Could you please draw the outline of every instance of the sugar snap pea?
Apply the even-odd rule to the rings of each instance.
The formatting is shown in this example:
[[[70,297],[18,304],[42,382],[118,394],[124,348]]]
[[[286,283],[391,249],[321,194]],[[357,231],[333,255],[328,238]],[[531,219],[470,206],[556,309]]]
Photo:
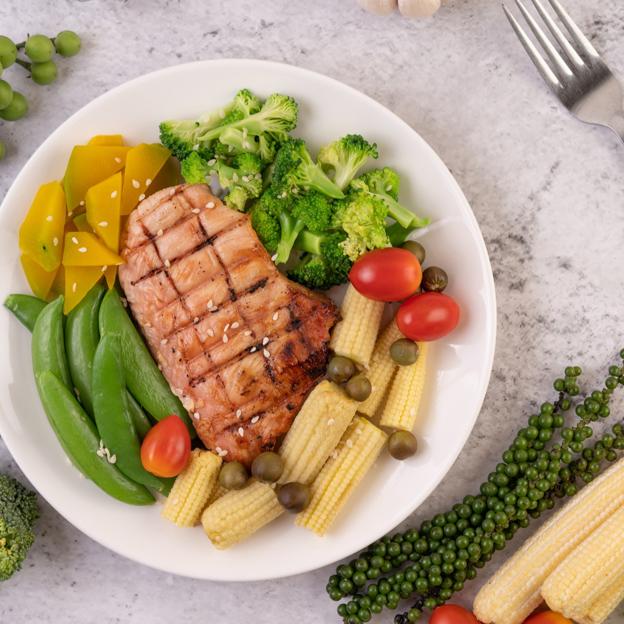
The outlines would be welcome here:
[[[70,374],[80,401],[89,415],[93,413],[92,382],[92,372],[93,360],[99,339],[98,315],[100,304],[106,288],[98,282],[67,316],[65,327],[65,346]]]
[[[4,300],[4,306],[26,327],[32,332],[37,318],[41,312],[46,307],[47,302],[34,296],[25,294],[11,294]]]
[[[172,414],[178,415],[185,423],[192,437],[196,435],[188,415],[180,401],[173,393],[150,353],[146,345],[122,304],[118,293],[114,289],[108,291],[102,300],[99,317],[100,332],[102,336],[111,334],[119,336],[123,364],[127,386],[139,403],[158,421]]]
[[[130,392],[127,392],[128,407],[133,424],[138,437],[142,440],[147,434],[153,425],[148,418],[140,405],[132,395]]]
[[[72,463],[87,477],[112,497],[129,504],[144,505],[154,503],[154,497],[145,487],[129,479],[112,463],[114,457],[107,458],[106,454],[100,451],[100,437],[93,423],[68,387],[52,371],[44,370],[36,375],[37,386],[44,409],[62,446]]]
[[[165,486],[158,478],[145,470],[141,462],[140,445],[130,413],[123,369],[121,362],[121,351],[118,337],[110,334],[102,337],[97,347],[93,362],[93,377],[92,381],[94,417],[99,432],[104,444],[117,459],[116,463],[119,470],[132,480],[158,491],[164,490]]]

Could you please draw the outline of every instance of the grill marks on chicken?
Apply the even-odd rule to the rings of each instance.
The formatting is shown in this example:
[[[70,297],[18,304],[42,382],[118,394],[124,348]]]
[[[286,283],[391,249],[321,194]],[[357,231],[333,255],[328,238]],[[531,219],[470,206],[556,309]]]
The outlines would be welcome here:
[[[206,446],[229,460],[236,460],[248,465],[258,453],[274,448],[288,428],[311,387],[323,375],[328,355],[329,332],[337,320],[337,310],[330,300],[293,283],[278,272],[252,228],[246,215],[230,210],[203,185],[181,186],[162,190],[142,202],[128,220],[122,254],[127,263],[121,266],[118,275],[132,310],[163,373],[192,416],[196,431]]]

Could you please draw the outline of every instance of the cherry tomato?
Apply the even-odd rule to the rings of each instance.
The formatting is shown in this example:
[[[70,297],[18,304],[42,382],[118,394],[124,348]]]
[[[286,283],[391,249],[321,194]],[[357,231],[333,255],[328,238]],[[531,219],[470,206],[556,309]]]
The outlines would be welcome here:
[[[573,624],[573,622],[559,613],[549,610],[545,611],[539,612],[529,617],[524,624]]]
[[[141,446],[141,460],[144,468],[149,472],[160,477],[175,477],[186,467],[190,456],[191,444],[189,432],[183,421],[176,415],[170,415],[151,428],[144,439]]]
[[[460,316],[460,310],[458,304],[448,295],[436,292],[427,292],[410,297],[397,310],[396,320],[399,330],[408,338],[415,341],[432,341],[443,337],[450,333],[458,324]]]
[[[417,258],[411,253],[405,249],[397,248],[385,248],[368,252],[355,262],[350,271],[349,276],[350,281],[358,292],[370,299],[387,302],[400,301],[410,296],[419,288],[422,277],[422,270]]]
[[[430,618],[429,624],[478,624],[478,621],[474,614],[461,606],[449,604],[445,604],[434,609]]]

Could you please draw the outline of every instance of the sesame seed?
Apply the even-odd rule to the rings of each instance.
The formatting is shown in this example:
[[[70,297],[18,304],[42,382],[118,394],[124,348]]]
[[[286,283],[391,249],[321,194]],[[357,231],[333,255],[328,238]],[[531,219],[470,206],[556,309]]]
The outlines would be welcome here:
[[[264,349],[263,352],[263,354],[265,358],[269,358],[270,356],[270,352],[266,349]]]
[[[335,422],[336,421],[332,418],[329,418],[327,421],[327,425],[330,426],[332,426]]]
[[[138,180],[134,179],[132,181],[132,186],[136,189],[140,188],[140,182]]]
[[[143,324],[145,328],[151,328],[152,326],[153,325],[149,322],[144,322]]]
[[[145,199],[146,195],[143,193],[139,195],[138,199],[139,201],[143,201]]]
[[[110,199],[115,199],[117,196],[119,191],[115,190],[113,192],[112,190],[110,197],[112,198]]]
[[[193,413],[193,417],[195,420],[199,420],[200,416],[199,412],[195,412]]]
[[[262,345],[265,346],[269,343],[269,338],[265,336],[262,341]]]
[[[212,337],[214,337],[215,334],[213,329],[209,328],[207,331],[208,335]]]
[[[256,175],[255,173],[255,178],[258,180],[262,180],[262,175],[261,173],[257,173]]]
[[[238,429],[238,433],[240,437],[244,437],[244,431],[243,427],[239,427]]]
[[[78,251],[81,253],[85,253],[89,250],[86,249],[88,248],[83,246],[83,247],[78,248]]]
[[[76,293],[77,289],[77,284],[75,281],[72,285],[72,292],[75,293]]]
[[[214,159],[210,159],[207,164],[210,166],[212,166],[216,164],[216,159],[212,158]]]
[[[195,151],[198,151],[200,146],[198,145],[200,144],[195,144],[192,149]]]
[[[213,209],[215,207],[215,203],[211,201],[207,203],[206,203],[205,207],[208,209]]]
[[[251,424],[256,424],[259,420],[260,417],[259,416],[255,416],[250,420]]]
[[[171,263],[169,259],[165,259],[164,262],[165,267],[169,268],[171,265]]]
[[[101,272],[103,273],[107,271],[108,267],[109,266],[105,265],[103,267],[102,265]]]
[[[223,343],[227,343],[229,339],[227,335],[228,334],[224,334],[222,338]]]
[[[274,321],[278,320],[279,316],[279,312],[275,312],[272,317],[273,322]]]
[[[160,344],[164,346],[165,345],[168,343],[168,339],[167,338],[163,338],[162,340],[161,338]]]
[[[254,353],[257,349],[257,347],[253,346],[255,347],[251,347],[249,351],[250,353]]]
[[[250,336],[252,335],[252,331],[250,330],[246,330],[244,333],[245,336]]]
[[[390,185],[388,185],[385,190],[387,191],[385,192],[391,192],[392,190],[392,186]]]
[[[218,445],[216,448],[215,446],[215,450],[219,455],[222,451],[222,450]]]
[[[115,157],[114,160],[118,164],[122,162],[121,158],[119,157]]]
[[[348,448],[352,448],[353,446],[353,441],[349,439],[346,441],[346,445]]]
[[[58,237],[54,237],[53,241],[53,245],[58,247],[59,241]]]
[[[338,452],[339,451],[335,450],[331,453],[330,457],[333,459],[336,459],[338,456]]]
[[[238,321],[236,321],[232,323],[231,328],[233,329],[237,329],[240,325]]]
[[[71,217],[73,214],[73,210],[68,212],[68,217]]]
[[[98,223],[98,226],[104,228],[108,227],[108,222],[106,221],[102,221]]]
[[[271,259],[274,263],[277,259],[277,253],[275,253],[272,257],[271,255]]]
[[[111,464],[115,464],[117,460],[116,455],[114,454],[109,456],[108,457],[108,462]]]
[[[163,230],[161,229],[160,228],[157,232],[157,236],[159,236],[159,237],[163,235]]]
[[[218,307],[216,306],[214,306],[209,309],[210,312],[214,312],[218,311]]]
[[[53,217],[52,215],[48,215],[46,218],[47,223],[48,222],[52,222],[53,221]]]
[[[190,211],[194,214],[198,214],[200,213],[200,209],[198,208],[194,208]]]
[[[145,186],[147,187],[151,185],[152,181],[152,179],[148,178],[145,181]]]
[[[236,416],[237,418],[241,418],[242,416],[242,408],[241,410],[240,408],[236,410]]]
[[[84,206],[85,205],[85,201],[83,200],[82,199],[79,203],[80,206]]]
[[[230,327],[230,323],[227,323],[224,328],[223,331],[224,333],[227,332]]]
[[[208,301],[207,307],[208,309],[212,308],[214,304],[213,305],[213,301],[212,299]]]
[[[248,141],[244,141],[243,144],[242,143],[244,149],[250,149],[251,146],[249,142]]]
[[[194,316],[193,323],[195,324],[199,323],[200,318],[196,316],[195,318]]]
[[[72,243],[77,244],[79,243],[78,238],[74,236],[71,239]]]

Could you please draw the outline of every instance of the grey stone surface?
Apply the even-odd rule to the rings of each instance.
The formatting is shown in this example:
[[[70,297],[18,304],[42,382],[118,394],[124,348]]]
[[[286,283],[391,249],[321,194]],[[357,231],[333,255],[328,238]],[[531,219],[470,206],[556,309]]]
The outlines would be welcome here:
[[[551,380],[567,363],[578,362],[586,371],[589,383],[597,381],[624,340],[621,322],[624,250],[624,146],[607,131],[581,124],[570,117],[549,94],[510,31],[498,4],[490,0],[451,0],[431,21],[411,22],[398,17],[380,18],[362,12],[353,0],[178,1],[118,0],[4,0],[0,5],[0,31],[18,39],[28,32],[51,32],[72,27],[85,38],[82,55],[60,62],[61,80],[51,87],[35,87],[13,69],[5,73],[28,94],[32,111],[27,121],[0,125],[0,137],[8,142],[11,154],[0,166],[0,193],[4,193],[29,156],[58,124],[94,97],[131,78],[162,67],[198,59],[225,57],[265,58],[287,62],[322,72],[363,90],[399,114],[421,133],[451,168],[475,210],[491,256],[498,296],[499,330],[493,374],[481,416],[461,456],[442,484],[406,525],[445,509],[482,480],[535,405],[551,395]],[[324,587],[331,568],[281,581],[244,584],[220,584],[177,578],[134,564],[108,551],[74,529],[44,502],[37,540],[23,572],[0,587],[0,623],[53,622],[57,624],[208,622],[235,624],[303,624],[335,621],[334,605],[325,598]],[[624,6],[620,0],[566,0],[566,4],[614,68],[624,69]],[[0,441],[0,470],[20,474]],[[479,583],[474,582],[460,598],[468,605]],[[480,576],[485,577],[495,568],[500,555]]]

